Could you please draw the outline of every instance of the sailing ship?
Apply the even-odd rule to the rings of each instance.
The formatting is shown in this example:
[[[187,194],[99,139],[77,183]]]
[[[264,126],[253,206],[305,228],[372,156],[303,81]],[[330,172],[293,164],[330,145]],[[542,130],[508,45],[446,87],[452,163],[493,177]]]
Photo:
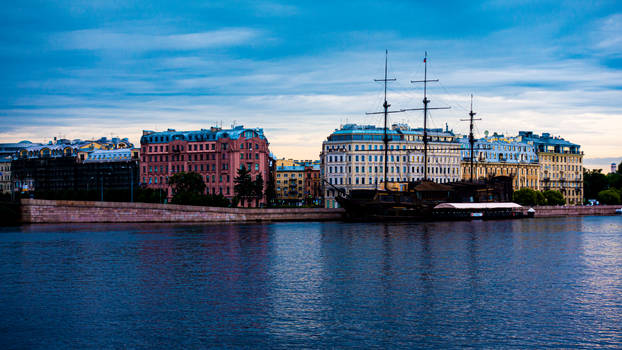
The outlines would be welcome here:
[[[441,184],[428,179],[428,145],[430,141],[427,124],[428,110],[447,109],[451,107],[428,107],[430,101],[427,96],[427,83],[437,81],[427,79],[427,51],[424,57],[424,79],[410,83],[423,83],[423,108],[389,110],[390,105],[387,100],[387,83],[396,79],[388,79],[388,51],[386,51],[384,79],[374,79],[384,83],[384,96],[383,111],[366,114],[383,114],[384,118],[383,148],[384,152],[383,180],[381,188],[352,190],[348,193],[344,190],[326,182],[338,192],[336,200],[346,210],[346,218],[354,220],[415,220],[481,218],[516,217],[521,215],[520,206],[510,202],[512,193],[512,178],[508,176],[491,177],[483,181],[474,181],[473,176],[473,155],[474,147],[473,126],[474,114],[471,102],[469,142],[470,140],[471,182],[461,181]],[[422,110],[424,115],[423,126],[423,179],[404,183],[390,183],[388,179],[388,164],[389,138],[387,134],[387,120],[389,114],[417,110]]]

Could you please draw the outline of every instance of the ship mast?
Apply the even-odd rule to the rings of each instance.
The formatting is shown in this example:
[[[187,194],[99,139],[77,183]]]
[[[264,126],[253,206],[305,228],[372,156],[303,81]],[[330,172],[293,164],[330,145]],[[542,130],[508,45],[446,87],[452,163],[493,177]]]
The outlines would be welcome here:
[[[388,114],[393,113],[397,113],[405,111],[403,110],[389,111],[388,109],[391,105],[387,101],[387,82],[397,80],[394,78],[388,79],[388,49],[385,52],[385,62],[384,79],[374,79],[375,82],[384,82],[384,95],[383,112],[370,112],[365,115],[384,114],[384,130],[383,134],[384,152],[384,162],[383,181],[385,190],[387,189],[386,182],[387,184],[388,168],[388,144],[389,140],[388,135],[388,128],[387,126]]]
[[[469,114],[470,118],[468,119],[461,119],[461,121],[470,121],[470,131],[469,135],[470,151],[470,182],[471,182],[475,181],[473,180],[474,172],[473,174],[474,160],[474,145],[475,141],[473,133],[473,121],[476,120],[481,120],[481,118],[476,119],[472,118],[477,114],[473,111],[473,96],[471,93],[471,106]]]
[[[429,141],[427,131],[427,120],[428,110],[445,109],[449,109],[452,107],[428,107],[429,99],[427,99],[427,82],[438,82],[438,79],[428,80],[427,77],[427,52],[426,50],[423,62],[424,62],[424,80],[411,81],[411,83],[424,83],[424,96],[423,100],[424,108],[409,109],[405,109],[402,111],[423,110],[424,118],[423,136],[424,150],[424,176],[423,180],[426,181],[428,180],[427,176],[428,170],[428,143]]]

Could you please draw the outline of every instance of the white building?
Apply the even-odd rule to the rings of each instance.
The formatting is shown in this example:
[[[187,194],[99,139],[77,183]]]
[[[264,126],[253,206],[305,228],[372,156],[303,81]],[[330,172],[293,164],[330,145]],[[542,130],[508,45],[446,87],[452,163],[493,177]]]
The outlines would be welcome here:
[[[336,130],[323,142],[320,156],[322,164],[322,178],[334,186],[347,192],[354,189],[374,189],[383,183],[384,150],[383,135],[385,129],[370,125],[347,124]],[[389,139],[387,182],[409,182],[422,180],[424,176],[423,128],[413,129],[404,124],[394,124],[387,134]],[[460,149],[453,131],[438,129],[428,129],[428,179],[441,184],[460,180]],[[335,200],[336,191],[334,187],[324,184],[325,207],[332,208],[338,206]]]

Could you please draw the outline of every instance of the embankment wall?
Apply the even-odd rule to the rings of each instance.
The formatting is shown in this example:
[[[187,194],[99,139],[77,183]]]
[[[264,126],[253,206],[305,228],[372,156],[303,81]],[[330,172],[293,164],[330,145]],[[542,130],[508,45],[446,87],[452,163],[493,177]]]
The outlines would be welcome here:
[[[75,201],[55,200],[21,199],[21,223],[88,223],[103,222],[107,223],[124,222],[246,222],[269,221],[299,221],[336,220],[340,219],[344,213],[343,209],[305,208],[290,208],[268,209],[250,208],[246,209],[236,208],[207,207],[165,204],[110,202]]]
[[[616,215],[615,210],[622,207],[622,205],[600,205],[598,206],[534,206],[535,213],[535,217],[554,217],[575,216],[598,215]],[[523,211],[527,215],[528,206],[525,206]]]

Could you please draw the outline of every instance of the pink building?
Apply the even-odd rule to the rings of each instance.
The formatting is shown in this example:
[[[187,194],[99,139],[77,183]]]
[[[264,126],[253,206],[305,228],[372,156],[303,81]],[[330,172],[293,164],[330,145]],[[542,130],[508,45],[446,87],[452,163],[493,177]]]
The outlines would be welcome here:
[[[253,181],[259,173],[263,176],[265,190],[269,175],[269,144],[261,129],[253,129],[236,126],[232,129],[223,129],[215,127],[193,131],[176,131],[172,129],[163,132],[143,131],[141,142],[140,181],[149,188],[163,189],[167,192],[168,198],[172,197],[172,191],[167,184],[168,177],[179,172],[195,172],[201,175],[206,185],[206,190],[211,194],[221,194],[230,199],[234,196],[234,180],[241,165],[251,170],[251,176]],[[265,203],[264,197],[261,203]]]

